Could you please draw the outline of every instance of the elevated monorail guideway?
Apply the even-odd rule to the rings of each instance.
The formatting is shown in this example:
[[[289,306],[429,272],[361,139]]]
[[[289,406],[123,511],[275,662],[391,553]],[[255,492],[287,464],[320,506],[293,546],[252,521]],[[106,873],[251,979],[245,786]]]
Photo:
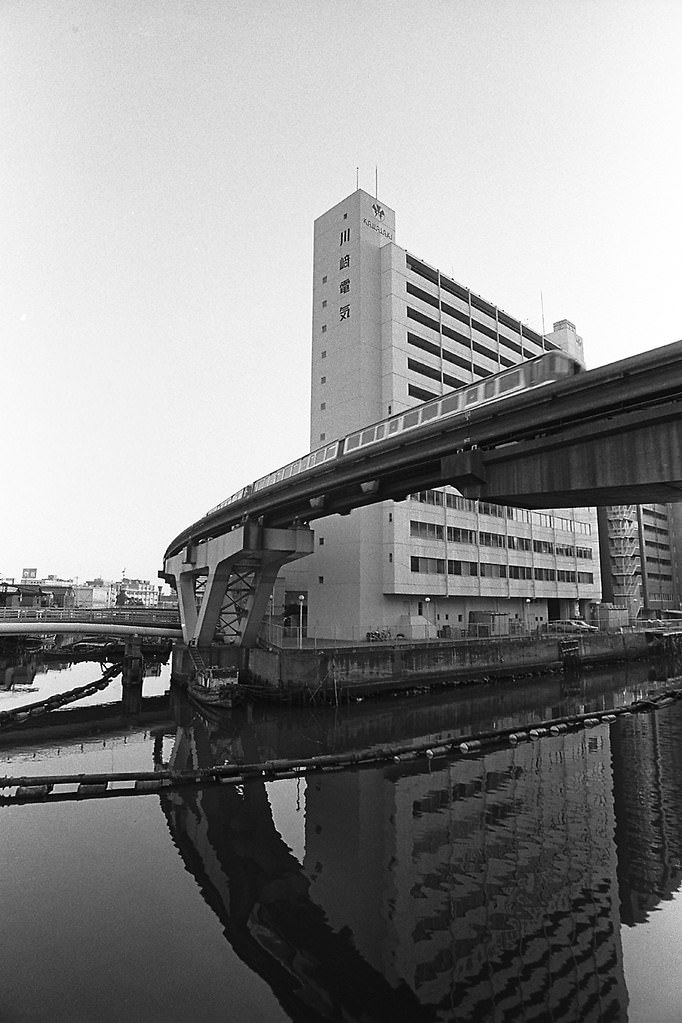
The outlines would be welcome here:
[[[339,439],[247,485],[180,533],[170,544],[164,556],[164,576],[177,587],[185,639],[209,643],[221,615],[223,630],[238,644],[252,643],[280,565],[312,551],[311,520],[333,514],[348,514],[353,508],[389,499],[399,500],[416,491],[450,483],[467,496],[505,504],[539,508],[682,500],[682,456],[680,430],[682,387],[682,341],[587,372],[563,352],[551,352],[429,401]],[[206,580],[200,612],[197,580]],[[224,593],[234,596],[226,613]]]

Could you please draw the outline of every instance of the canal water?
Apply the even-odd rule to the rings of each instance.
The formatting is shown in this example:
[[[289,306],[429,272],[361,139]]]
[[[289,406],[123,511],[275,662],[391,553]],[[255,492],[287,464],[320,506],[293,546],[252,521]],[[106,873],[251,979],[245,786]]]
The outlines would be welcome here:
[[[4,953],[0,962],[0,1021],[263,1021],[391,1021],[624,1021],[654,1023],[682,1020],[682,700],[581,731],[461,758],[426,757],[276,781],[187,788],[168,793],[0,807],[0,907]],[[391,742],[428,742],[621,706],[674,685],[675,666],[636,664],[575,679],[553,674],[531,681],[390,698],[338,707],[245,707],[210,722],[173,692],[152,720],[40,733],[0,738],[0,775],[7,776],[187,768],[369,748]],[[5,659],[0,711],[94,680],[102,675],[96,663],[54,667],[34,661],[13,672]],[[145,681],[145,696],[169,691],[169,665]],[[89,702],[105,702],[121,694],[112,687]]]

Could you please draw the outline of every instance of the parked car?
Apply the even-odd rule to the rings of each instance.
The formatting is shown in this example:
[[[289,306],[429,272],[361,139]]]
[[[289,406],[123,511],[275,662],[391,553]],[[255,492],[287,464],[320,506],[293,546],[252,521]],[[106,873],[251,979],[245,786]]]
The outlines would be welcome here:
[[[571,620],[554,620],[541,624],[538,631],[542,634],[554,635],[554,634],[598,632],[597,628],[579,619]]]

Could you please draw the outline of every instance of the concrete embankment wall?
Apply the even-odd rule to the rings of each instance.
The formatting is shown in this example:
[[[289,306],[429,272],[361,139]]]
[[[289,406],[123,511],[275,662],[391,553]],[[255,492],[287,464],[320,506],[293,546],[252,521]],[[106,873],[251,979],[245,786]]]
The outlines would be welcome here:
[[[295,700],[301,698],[340,699],[421,685],[455,684],[495,677],[513,677],[542,672],[562,664],[561,641],[554,638],[521,637],[512,639],[469,640],[460,642],[444,641],[320,649],[249,650],[247,674],[251,682],[263,689],[263,695]],[[591,633],[585,636],[569,637],[577,640],[579,661],[584,664],[637,659],[651,651],[651,639],[645,633]]]

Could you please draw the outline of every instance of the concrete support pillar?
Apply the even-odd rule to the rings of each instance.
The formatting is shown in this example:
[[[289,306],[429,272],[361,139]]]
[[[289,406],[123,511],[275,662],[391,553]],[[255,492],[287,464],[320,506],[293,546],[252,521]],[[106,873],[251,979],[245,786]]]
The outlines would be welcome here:
[[[122,681],[123,693],[122,697],[125,714],[138,714],[141,708],[144,668],[144,664],[141,647],[141,639],[137,634],[126,639],[123,662]]]
[[[284,564],[313,553],[314,535],[308,526],[285,529],[273,529],[249,522],[226,534],[194,545],[181,554],[167,560],[164,567],[164,577],[174,580],[178,597],[183,635],[186,644],[206,648],[213,641],[219,620],[227,607],[233,623],[233,639],[236,644],[249,647],[255,643],[278,572]],[[205,582],[198,611],[198,582]]]

